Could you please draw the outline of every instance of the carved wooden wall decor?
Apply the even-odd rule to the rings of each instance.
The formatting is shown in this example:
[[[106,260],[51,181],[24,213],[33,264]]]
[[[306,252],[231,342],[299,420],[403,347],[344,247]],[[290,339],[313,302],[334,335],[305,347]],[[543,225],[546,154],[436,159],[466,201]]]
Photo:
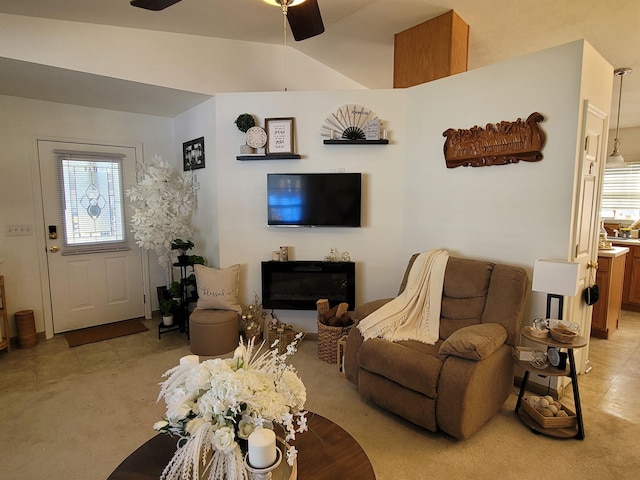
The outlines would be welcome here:
[[[516,163],[522,160],[530,162],[539,161],[543,158],[541,150],[545,142],[545,134],[537,124],[545,119],[540,113],[534,112],[524,121],[519,118],[515,122],[502,121],[496,124],[487,124],[485,128],[475,126],[470,129],[457,129],[449,128],[443,134],[446,138],[444,146],[444,154],[447,167],[469,166],[476,167]]]

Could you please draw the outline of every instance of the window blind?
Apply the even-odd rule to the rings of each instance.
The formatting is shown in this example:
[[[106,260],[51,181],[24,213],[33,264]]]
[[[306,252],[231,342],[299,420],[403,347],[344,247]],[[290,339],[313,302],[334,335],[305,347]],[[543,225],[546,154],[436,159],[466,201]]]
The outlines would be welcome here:
[[[619,168],[609,168],[605,169],[602,192],[601,215],[602,218],[609,218],[622,220],[627,219],[635,220],[640,218],[640,163],[632,163]]]

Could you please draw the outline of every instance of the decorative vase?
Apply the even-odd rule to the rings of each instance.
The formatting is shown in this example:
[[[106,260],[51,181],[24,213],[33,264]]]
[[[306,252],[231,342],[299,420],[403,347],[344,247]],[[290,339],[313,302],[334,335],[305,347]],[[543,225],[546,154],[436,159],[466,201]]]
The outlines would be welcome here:
[[[240,146],[240,153],[243,155],[248,155],[256,153],[254,148],[250,146],[245,144]]]

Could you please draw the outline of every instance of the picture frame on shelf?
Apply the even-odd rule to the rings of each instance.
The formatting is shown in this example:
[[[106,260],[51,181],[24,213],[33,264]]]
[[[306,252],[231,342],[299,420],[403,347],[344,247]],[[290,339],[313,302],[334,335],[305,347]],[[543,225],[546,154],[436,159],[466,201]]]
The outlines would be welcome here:
[[[196,139],[183,143],[183,167],[184,171],[188,171],[203,168],[205,168],[205,159],[204,136]]]
[[[267,133],[267,141],[265,151],[267,155],[274,154],[294,154],[294,117],[284,117],[282,118],[265,118],[265,129]]]

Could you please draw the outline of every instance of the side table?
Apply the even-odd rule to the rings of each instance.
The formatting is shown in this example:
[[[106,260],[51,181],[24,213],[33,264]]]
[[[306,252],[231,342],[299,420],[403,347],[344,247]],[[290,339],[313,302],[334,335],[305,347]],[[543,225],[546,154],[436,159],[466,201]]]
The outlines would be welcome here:
[[[582,336],[577,336],[572,343],[565,343],[559,342],[551,337],[545,338],[540,338],[532,336],[529,332],[527,327],[523,327],[520,334],[527,339],[536,343],[549,347],[563,348],[567,349],[567,354],[569,362],[569,368],[559,369],[552,366],[548,366],[542,370],[534,367],[528,362],[514,358],[514,362],[525,370],[516,405],[515,410],[522,422],[536,432],[556,437],[565,438],[576,438],[581,440],[585,438],[583,421],[578,384],[578,379],[573,350],[577,348],[581,348],[587,345],[587,339]],[[571,378],[576,412],[577,426],[572,428],[544,428],[534,420],[524,411],[519,410],[529,377],[531,371],[543,376],[567,376]]]

